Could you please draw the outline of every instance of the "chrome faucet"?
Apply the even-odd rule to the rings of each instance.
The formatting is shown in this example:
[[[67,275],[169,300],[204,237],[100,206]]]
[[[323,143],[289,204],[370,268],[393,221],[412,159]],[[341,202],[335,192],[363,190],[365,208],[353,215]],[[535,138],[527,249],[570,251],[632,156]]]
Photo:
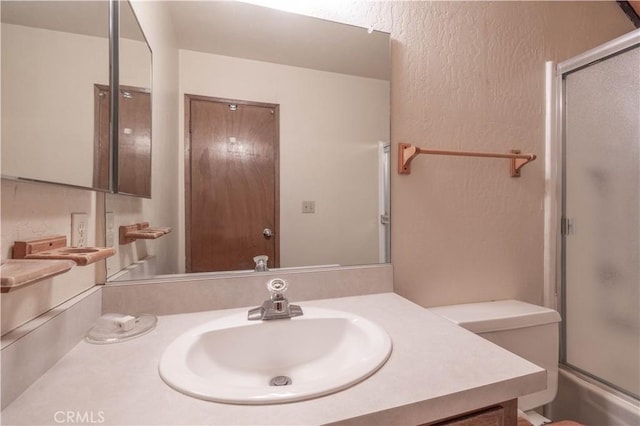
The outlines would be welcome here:
[[[275,319],[290,318],[303,315],[302,309],[299,305],[290,304],[283,294],[289,285],[282,279],[276,278],[267,282],[267,288],[271,294],[270,299],[263,302],[261,306],[249,310],[248,315],[248,320],[268,320]]]

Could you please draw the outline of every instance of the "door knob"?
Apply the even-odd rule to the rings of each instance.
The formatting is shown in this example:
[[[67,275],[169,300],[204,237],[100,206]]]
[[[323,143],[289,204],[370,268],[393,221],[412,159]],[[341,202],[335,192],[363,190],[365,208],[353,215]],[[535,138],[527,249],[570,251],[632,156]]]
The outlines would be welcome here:
[[[274,235],[271,229],[269,228],[265,228],[263,231],[263,233],[264,237],[269,238]]]

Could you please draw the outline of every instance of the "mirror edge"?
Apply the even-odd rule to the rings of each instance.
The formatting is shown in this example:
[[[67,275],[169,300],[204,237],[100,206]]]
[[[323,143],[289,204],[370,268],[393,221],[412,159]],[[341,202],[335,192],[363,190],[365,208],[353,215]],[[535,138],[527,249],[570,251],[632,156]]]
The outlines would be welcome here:
[[[120,10],[119,0],[111,0],[109,1],[116,4],[115,9],[111,17],[115,22],[115,31],[116,37],[113,37],[114,41],[114,69],[115,79],[111,82],[113,87],[117,87],[119,90],[113,90],[111,94],[111,103],[117,107],[112,112],[112,117],[116,118],[111,124],[110,130],[111,132],[110,169],[112,174],[110,182],[111,189],[110,193],[127,196],[148,199],[152,199],[153,183],[152,179],[153,149],[152,137],[153,131],[153,50],[139,20],[134,8],[129,0],[125,0],[128,6],[131,11],[146,45],[149,51],[150,57],[149,93],[151,105],[150,116],[150,174],[151,172],[150,181],[149,194],[136,194],[120,191],[119,175],[119,93],[122,86],[120,85],[119,76],[120,63],[119,59],[120,49]]]

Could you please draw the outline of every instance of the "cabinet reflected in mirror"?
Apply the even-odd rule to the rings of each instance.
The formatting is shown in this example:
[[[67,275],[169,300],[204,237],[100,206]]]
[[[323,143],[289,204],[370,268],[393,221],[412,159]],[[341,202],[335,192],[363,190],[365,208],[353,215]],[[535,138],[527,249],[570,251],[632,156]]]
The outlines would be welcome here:
[[[108,135],[101,137],[100,117],[109,112],[110,105],[108,97],[100,98],[99,86],[108,88],[110,83],[109,66],[109,1],[78,2],[74,1],[1,1],[2,123],[2,176],[55,183],[109,191],[108,164],[98,152],[108,149]]]

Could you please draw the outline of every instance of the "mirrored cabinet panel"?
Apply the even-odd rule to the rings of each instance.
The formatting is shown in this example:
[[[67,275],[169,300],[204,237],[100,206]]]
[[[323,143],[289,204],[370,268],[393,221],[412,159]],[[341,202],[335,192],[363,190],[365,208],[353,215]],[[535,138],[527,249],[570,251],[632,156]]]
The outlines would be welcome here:
[[[108,1],[1,1],[2,123],[2,176],[55,183],[109,191],[109,126],[108,117],[110,106],[108,93],[110,84],[109,51],[110,9]]]
[[[143,197],[151,198],[151,95],[152,53],[129,2],[121,2],[119,14],[119,46],[118,75],[119,79],[118,112],[117,166],[114,170],[114,179],[117,183],[115,192]]]
[[[151,51],[129,2],[89,1],[2,1],[0,8],[2,19],[2,177],[39,181],[145,197],[151,197]],[[119,81],[118,96],[114,99],[110,91],[114,81]],[[117,121],[111,118],[113,111],[117,111]],[[119,30],[110,37],[115,27]],[[110,75],[110,64],[115,72]]]

